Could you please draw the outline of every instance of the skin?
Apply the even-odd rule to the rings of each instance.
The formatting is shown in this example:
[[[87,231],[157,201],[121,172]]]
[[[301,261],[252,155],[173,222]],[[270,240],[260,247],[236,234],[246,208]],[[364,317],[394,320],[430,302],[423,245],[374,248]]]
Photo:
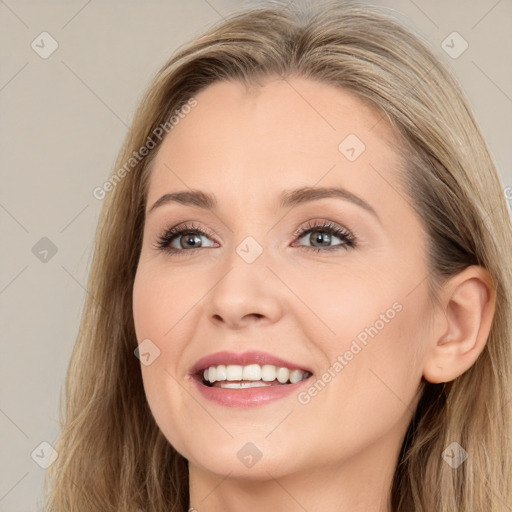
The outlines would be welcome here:
[[[389,512],[389,492],[402,440],[420,395],[422,377],[433,382],[449,381],[469,369],[484,348],[494,309],[494,294],[488,274],[481,267],[470,267],[447,283],[436,309],[428,299],[425,229],[408,202],[398,182],[399,160],[391,145],[398,141],[382,115],[349,92],[304,78],[272,78],[248,90],[236,82],[216,82],[197,95],[198,105],[166,136],[155,159],[147,196],[147,210],[165,193],[196,188],[216,195],[219,205],[215,212],[171,202],[146,215],[142,250],[133,289],[133,311],[138,342],[148,338],[162,351],[152,364],[141,367],[145,391],[152,412],[163,434],[189,462],[190,506],[200,512],[281,510]],[[316,382],[350,346],[353,340],[397,303],[402,307],[308,404],[300,403],[296,394],[256,408],[231,408],[206,401],[193,386],[187,372],[198,359],[221,350],[261,350],[312,368]],[[354,203],[338,198],[324,198],[281,210],[276,201],[281,191],[304,186],[342,186],[372,205],[379,218]],[[155,248],[160,233],[188,220],[215,235],[199,235],[204,246],[192,253],[171,255]],[[342,247],[342,240],[333,234],[330,244],[339,250],[314,252],[310,235],[292,236],[296,229],[311,221],[331,221],[356,235],[356,248]],[[356,134],[367,148],[352,162],[337,148],[348,134]],[[254,238],[264,251],[253,263],[247,263],[235,250],[248,235]],[[263,454],[260,460],[248,469],[236,454],[249,441]],[[172,245],[179,248],[179,235]]]

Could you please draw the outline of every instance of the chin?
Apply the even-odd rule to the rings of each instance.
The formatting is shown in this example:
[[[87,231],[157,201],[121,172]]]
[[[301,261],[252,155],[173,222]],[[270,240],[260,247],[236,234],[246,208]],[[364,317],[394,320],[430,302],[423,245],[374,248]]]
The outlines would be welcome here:
[[[183,453],[189,462],[205,471],[217,474],[223,477],[229,474],[229,479],[238,478],[246,480],[261,481],[299,470],[300,461],[297,457],[297,449],[290,447],[288,453],[283,449],[273,445],[264,435],[251,435],[248,427],[248,433],[228,440],[210,440],[203,435],[202,441],[192,446],[187,446]]]

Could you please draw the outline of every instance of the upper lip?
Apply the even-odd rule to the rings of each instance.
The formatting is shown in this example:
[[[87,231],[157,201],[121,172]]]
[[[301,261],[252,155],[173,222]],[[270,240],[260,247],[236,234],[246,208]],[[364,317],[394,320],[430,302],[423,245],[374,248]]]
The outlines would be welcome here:
[[[217,366],[223,364],[239,365],[243,366],[251,364],[257,364],[262,365],[266,364],[293,369],[307,370],[309,373],[313,373],[309,368],[300,364],[260,351],[246,351],[241,353],[237,353],[228,351],[220,351],[204,357],[198,360],[190,370],[190,374],[196,374],[203,370],[212,366]]]

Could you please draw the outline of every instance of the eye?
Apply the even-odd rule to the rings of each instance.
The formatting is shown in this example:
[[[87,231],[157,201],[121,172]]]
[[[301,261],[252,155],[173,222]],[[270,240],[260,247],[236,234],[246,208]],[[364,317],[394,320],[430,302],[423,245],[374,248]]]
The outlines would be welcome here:
[[[329,221],[311,221],[307,226],[299,229],[295,234],[296,237],[305,238],[312,245],[300,246],[317,252],[324,250],[328,251],[351,248],[355,247],[356,238],[351,232]],[[333,240],[333,236],[340,239],[342,243],[335,245],[329,245]]]
[[[201,236],[208,237],[212,236],[211,234],[199,227],[192,224],[185,224],[176,226],[167,230],[161,235],[159,236],[155,247],[160,250],[173,254],[180,252],[190,252],[203,247],[201,240]]]
[[[317,252],[322,251],[329,251],[352,248],[356,246],[356,237],[348,230],[329,221],[310,221],[306,226],[301,228],[294,233],[294,237],[300,237],[299,240],[309,235],[306,239],[311,244],[299,247]],[[214,245],[204,246],[201,237],[206,237],[211,238],[214,236],[206,230],[192,224],[182,224],[169,229],[159,236],[155,245],[156,249],[164,251],[172,255],[179,253],[192,252],[198,249],[215,246]],[[333,237],[341,239],[341,243],[334,245],[328,245],[333,242]]]

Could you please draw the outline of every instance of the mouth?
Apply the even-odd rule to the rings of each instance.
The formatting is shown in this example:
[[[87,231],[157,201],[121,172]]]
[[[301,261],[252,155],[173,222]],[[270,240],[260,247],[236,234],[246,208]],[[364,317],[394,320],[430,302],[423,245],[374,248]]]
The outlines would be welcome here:
[[[203,357],[190,369],[189,374],[195,384],[195,388],[203,398],[218,405],[225,407],[245,408],[264,405],[273,401],[286,398],[298,392],[302,387],[307,386],[307,381],[312,378],[313,373],[311,369],[299,363],[286,360],[268,353],[257,351],[248,351],[241,353],[226,351],[222,351]]]
[[[229,389],[244,389],[262,387],[281,386],[285,386],[298,383],[311,377],[312,373],[308,370],[268,364],[261,365],[256,363],[246,365],[224,364],[214,365],[198,370],[195,374],[195,378],[207,387],[211,387]]]

